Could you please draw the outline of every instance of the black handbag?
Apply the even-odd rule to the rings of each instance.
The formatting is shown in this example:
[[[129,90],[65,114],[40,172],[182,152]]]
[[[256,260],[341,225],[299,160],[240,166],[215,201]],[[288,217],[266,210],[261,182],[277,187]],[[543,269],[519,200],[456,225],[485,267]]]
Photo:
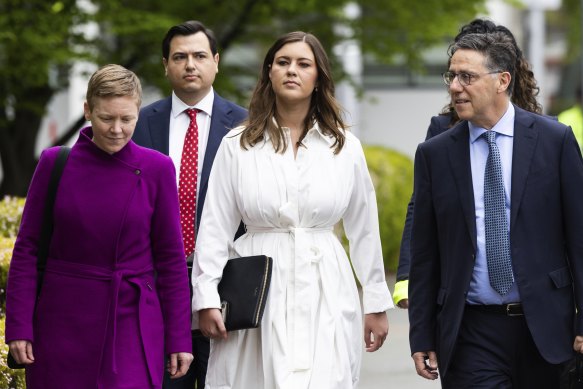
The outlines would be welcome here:
[[[221,303],[221,311],[226,330],[231,331],[255,328],[260,326],[266,304],[271,280],[273,262],[272,258],[264,255],[256,255],[229,259],[223,270],[222,278],[218,285],[218,291]],[[200,329],[192,330],[193,337],[204,337]]]
[[[259,327],[265,308],[271,280],[273,262],[272,258],[262,255],[229,259],[224,269],[222,278],[218,286],[218,292],[220,296],[223,319],[227,331],[255,328]]]
[[[40,293],[42,285],[48,252],[53,229],[53,211],[57,188],[60,179],[69,154],[71,149],[65,146],[61,146],[59,150],[55,164],[51,172],[50,180],[48,185],[47,198],[43,215],[43,220],[39,242],[37,257],[37,298]],[[11,353],[8,351],[7,360],[7,364],[10,369],[23,369],[26,365],[17,363]]]

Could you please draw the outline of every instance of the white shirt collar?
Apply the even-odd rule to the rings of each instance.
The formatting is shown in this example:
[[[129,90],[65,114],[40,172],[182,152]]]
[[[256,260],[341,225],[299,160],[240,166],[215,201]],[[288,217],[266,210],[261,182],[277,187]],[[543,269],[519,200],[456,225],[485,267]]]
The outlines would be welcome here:
[[[509,102],[507,110],[497,123],[492,127],[491,131],[511,137],[513,137],[514,132],[514,128],[515,110],[513,104]],[[476,126],[470,122],[468,122],[470,134],[470,142],[473,143],[487,130],[481,127]]]
[[[314,121],[312,127],[308,130],[307,135],[307,137],[310,133],[315,132],[320,135],[320,137],[323,139],[331,146],[335,143],[335,138],[329,135],[324,134],[319,126],[318,122]],[[264,136],[266,141],[269,140],[269,133],[265,131]],[[283,127],[282,126],[283,131],[287,133],[291,130],[287,127]],[[275,118],[276,117],[272,118],[274,124],[277,125],[277,122]]]
[[[212,116],[212,109],[214,102],[214,91],[211,86],[209,93],[194,106],[190,106],[185,103],[176,95],[174,91],[172,93],[172,116],[175,118],[182,113],[187,109],[191,108],[195,108],[207,114],[209,117]]]

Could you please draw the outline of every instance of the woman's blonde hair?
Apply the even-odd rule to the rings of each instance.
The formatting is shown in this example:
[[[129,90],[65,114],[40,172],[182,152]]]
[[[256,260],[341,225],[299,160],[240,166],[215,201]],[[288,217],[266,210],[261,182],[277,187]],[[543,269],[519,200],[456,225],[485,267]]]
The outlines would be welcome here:
[[[90,110],[93,110],[96,98],[130,96],[134,97],[139,108],[142,100],[142,90],[140,81],[136,74],[120,65],[113,64],[109,64],[98,69],[90,78],[86,94],[86,100]]]

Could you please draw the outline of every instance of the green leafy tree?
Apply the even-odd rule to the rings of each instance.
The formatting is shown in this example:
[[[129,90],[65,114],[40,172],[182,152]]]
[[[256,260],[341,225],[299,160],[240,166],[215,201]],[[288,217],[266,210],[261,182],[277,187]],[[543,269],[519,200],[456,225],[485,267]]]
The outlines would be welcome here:
[[[382,62],[389,62],[398,55],[406,59],[408,65],[419,69],[421,50],[434,44],[450,39],[462,24],[467,22],[483,9],[484,0],[469,1],[459,0],[365,0],[360,1],[361,17],[348,20],[343,10],[348,0],[196,0],[147,1],[139,0],[96,0],[88,1],[66,0],[1,0],[0,5],[0,154],[4,176],[0,189],[0,194],[24,195],[36,164],[34,149],[41,121],[47,105],[55,93],[66,86],[71,64],[81,59],[90,60],[98,64],[119,63],[135,71],[147,85],[153,86],[166,95],[170,91],[161,66],[161,40],[169,26],[191,19],[201,20],[216,32],[222,60],[215,88],[222,94],[244,104],[255,82],[266,47],[280,34],[292,30],[306,30],[318,36],[331,55],[335,44],[345,37],[338,27],[342,25],[349,27],[361,44],[364,53],[375,57]],[[85,37],[79,27],[90,22],[100,27],[97,37]],[[57,143],[62,143],[74,134],[84,119],[80,117]],[[337,81],[343,76],[338,61],[333,61]]]
[[[579,59],[581,55],[581,4],[581,0],[562,0],[561,7],[557,12],[552,12],[550,15],[550,25],[554,27],[562,26],[566,35],[567,48],[565,61],[569,63]]]
[[[561,68],[561,76],[557,93],[551,101],[548,113],[555,115],[572,106],[575,102],[575,92],[577,87],[581,85],[581,76],[582,70],[581,55],[582,49],[581,10],[582,0],[562,0],[560,10],[547,13],[547,18],[549,29],[555,34],[560,34],[564,37],[566,45],[565,55],[562,59]]]
[[[74,31],[73,26],[83,23],[85,17],[77,8],[75,0],[53,2],[42,0],[1,0],[0,5],[0,154],[4,176],[0,189],[0,195],[10,193],[24,195],[36,163],[34,151],[39,127],[47,105],[55,92],[67,85],[69,63],[84,56],[81,50],[85,44],[83,37]]]

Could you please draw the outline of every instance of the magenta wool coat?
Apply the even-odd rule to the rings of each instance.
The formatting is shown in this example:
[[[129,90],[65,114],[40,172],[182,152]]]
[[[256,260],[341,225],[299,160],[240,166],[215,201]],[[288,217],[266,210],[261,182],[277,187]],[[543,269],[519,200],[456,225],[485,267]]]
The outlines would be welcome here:
[[[35,308],[36,278],[36,256],[49,177],[57,155],[58,148],[51,148],[43,152],[30,186],[8,276],[7,298],[6,341],[23,339],[32,341],[35,362],[26,369],[28,389],[47,388],[71,389],[90,388],[161,388],[165,354],[177,352],[191,352],[189,286],[179,221],[179,210],[174,168],[171,159],[158,152],[138,146],[131,141],[120,151],[111,155],[98,148],[92,141],[92,131],[89,127],[82,130],[78,140],[72,149],[60,182],[54,206],[54,229],[41,293]]]

